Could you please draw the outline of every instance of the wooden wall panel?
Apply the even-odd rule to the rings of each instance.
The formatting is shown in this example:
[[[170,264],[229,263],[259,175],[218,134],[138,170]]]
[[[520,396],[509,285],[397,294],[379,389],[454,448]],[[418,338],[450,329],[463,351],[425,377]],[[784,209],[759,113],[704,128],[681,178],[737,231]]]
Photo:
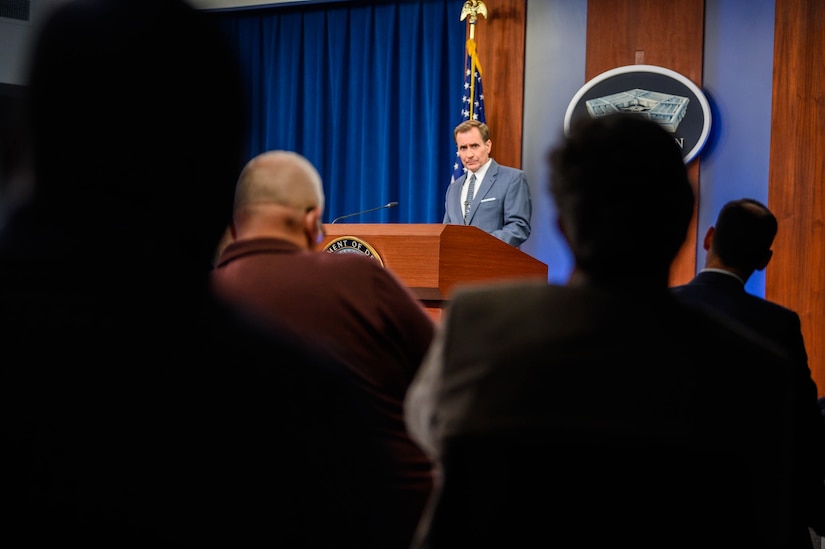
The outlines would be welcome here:
[[[776,0],[773,95],[772,109],[768,205],[778,218],[779,230],[774,246],[774,256],[766,271],[766,297],[799,312],[809,357],[809,366],[819,389],[820,396],[825,395],[825,291],[825,134],[822,129],[825,121],[825,3],[820,0]]]
[[[677,71],[701,87],[704,31],[704,0],[588,0],[587,19],[587,45],[585,75],[588,80],[607,70],[620,66],[635,64],[645,64],[661,66]]]
[[[661,66],[675,71],[688,78],[701,88],[702,77],[704,27],[704,0],[588,0],[587,14],[586,61],[585,74],[587,80],[616,67],[635,64],[643,64]],[[674,264],[671,274],[671,284],[685,283],[694,276],[696,268],[696,211],[686,241]],[[699,159],[691,163],[689,170],[698,202],[698,189]]]
[[[522,146],[525,50],[526,0],[485,0],[489,17],[479,16],[475,31],[485,96],[486,119],[491,131],[492,149],[491,155],[500,164],[520,168],[522,164]],[[460,11],[455,17],[460,20]]]

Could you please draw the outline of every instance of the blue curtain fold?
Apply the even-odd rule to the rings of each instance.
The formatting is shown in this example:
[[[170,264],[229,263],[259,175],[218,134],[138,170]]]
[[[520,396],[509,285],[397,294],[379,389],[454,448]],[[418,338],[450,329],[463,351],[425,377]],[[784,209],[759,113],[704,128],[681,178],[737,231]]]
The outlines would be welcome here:
[[[444,213],[444,197],[455,157],[452,129],[460,122],[466,21],[459,21],[463,0],[391,0],[375,2],[336,2],[299,7],[274,7],[210,13],[218,18],[237,50],[247,89],[251,118],[248,152],[250,158],[264,150],[285,149],[303,154],[316,166],[323,178],[326,197],[325,220],[397,201],[400,206],[350,218],[347,222],[376,223],[441,223]]]

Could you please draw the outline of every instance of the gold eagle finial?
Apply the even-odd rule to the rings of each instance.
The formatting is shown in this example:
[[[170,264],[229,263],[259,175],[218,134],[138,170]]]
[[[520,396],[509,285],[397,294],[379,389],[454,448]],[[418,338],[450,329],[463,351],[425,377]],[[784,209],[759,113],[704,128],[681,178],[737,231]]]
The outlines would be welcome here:
[[[487,8],[483,1],[479,0],[466,0],[461,10],[460,20],[464,21],[469,14],[469,23],[472,25],[476,25],[478,13],[487,18]]]

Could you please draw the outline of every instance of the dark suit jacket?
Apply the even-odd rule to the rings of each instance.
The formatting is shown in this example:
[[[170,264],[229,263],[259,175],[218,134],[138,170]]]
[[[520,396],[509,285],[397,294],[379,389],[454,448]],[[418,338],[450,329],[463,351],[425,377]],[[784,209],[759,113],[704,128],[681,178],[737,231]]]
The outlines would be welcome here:
[[[799,511],[807,517],[804,522],[822,534],[825,526],[825,438],[825,423],[821,419],[817,402],[818,390],[808,367],[807,354],[798,314],[790,309],[748,293],[741,281],[732,276],[712,271],[703,271],[688,283],[671,289],[677,297],[691,303],[699,304],[739,322],[780,346],[791,357],[801,406],[799,412],[809,426],[807,430],[811,439],[804,438],[799,441],[806,444],[805,453],[809,455],[808,474],[814,476],[811,482],[819,484],[820,489],[801,497],[808,502],[804,504],[808,511]],[[800,535],[803,539],[808,536],[806,530]]]
[[[807,363],[807,354],[801,331],[801,324],[798,314],[789,309],[746,292],[744,285],[733,276],[711,271],[703,271],[687,284],[671,289],[678,297],[707,306],[745,325],[780,345],[784,350],[790,354],[795,362],[805,369],[805,375],[810,379],[810,373]],[[812,388],[814,399],[816,395],[815,384]]]
[[[523,171],[513,168],[499,165],[496,161],[492,160],[484,179],[476,192],[470,208],[469,225],[475,226],[513,246],[518,247],[528,238],[531,232],[531,218],[532,206],[530,190]],[[464,208],[461,202],[461,189],[467,174],[451,183],[446,194],[444,224],[464,224]]]
[[[602,547],[605,538],[634,547],[701,547],[712,541],[714,547],[788,547],[789,411],[789,375],[782,354],[733,324],[680,303],[664,289],[649,296],[622,296],[590,288],[530,283],[456,291],[431,349],[404,402],[411,434],[433,453],[443,467],[443,482],[419,529],[415,547],[525,547],[529,546]]]

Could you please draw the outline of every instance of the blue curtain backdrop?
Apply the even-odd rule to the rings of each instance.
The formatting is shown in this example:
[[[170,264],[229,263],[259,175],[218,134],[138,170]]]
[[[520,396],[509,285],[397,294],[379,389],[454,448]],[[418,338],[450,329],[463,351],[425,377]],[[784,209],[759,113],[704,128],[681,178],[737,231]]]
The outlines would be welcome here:
[[[373,2],[336,2],[295,7],[274,7],[217,12],[211,16],[218,17],[238,51],[247,86],[252,119],[248,153],[250,157],[266,150],[283,149],[295,151],[307,157],[322,174],[327,201],[324,216],[326,223],[339,216],[376,207],[395,201],[400,205],[351,218],[341,222],[366,223],[441,223],[444,213],[444,196],[450,180],[456,150],[451,131],[461,118],[466,21],[459,21],[463,0],[398,0]]]

